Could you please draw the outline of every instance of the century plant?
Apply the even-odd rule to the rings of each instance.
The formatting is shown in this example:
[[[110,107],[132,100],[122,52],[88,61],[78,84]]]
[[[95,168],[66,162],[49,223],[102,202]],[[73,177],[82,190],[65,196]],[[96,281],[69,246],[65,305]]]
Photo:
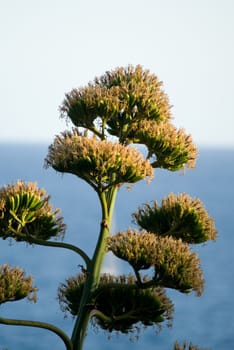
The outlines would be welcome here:
[[[160,206],[155,199],[151,204],[144,204],[133,213],[134,222],[137,228],[129,228],[122,232],[111,232],[112,219],[117,193],[123,184],[133,184],[146,178],[151,183],[156,167],[171,171],[189,168],[194,168],[198,152],[191,137],[182,129],[178,129],[172,124],[171,107],[167,96],[162,88],[162,84],[155,75],[139,66],[134,67],[130,65],[106,73],[84,87],[76,88],[67,93],[60,107],[61,117],[72,123],[73,127],[56,136],[48,151],[44,165],[62,173],[70,173],[83,180],[96,192],[101,208],[100,228],[94,237],[96,246],[91,257],[80,247],[64,242],[65,226],[58,210],[52,210],[48,195],[34,183],[19,181],[15,184],[3,186],[0,191],[0,234],[3,239],[9,239],[30,244],[64,248],[75,252],[84,260],[79,275],[69,277],[58,287],[58,297],[62,311],[75,317],[75,324],[71,336],[66,335],[62,330],[48,323],[25,320],[16,320],[0,317],[0,323],[7,324],[40,327],[56,333],[64,342],[66,349],[73,350],[82,350],[89,322],[105,331],[130,334],[147,326],[159,327],[164,322],[171,326],[173,315],[173,304],[166,294],[166,288],[172,288],[184,293],[195,292],[198,296],[202,294],[204,286],[204,280],[198,254],[192,250],[191,245],[199,244],[216,238],[216,230],[213,221],[201,201],[186,194],[170,194],[163,199]],[[0,303],[26,298],[35,301],[37,288],[33,286],[31,277],[26,277],[21,269],[2,265],[0,269]],[[103,260],[107,252],[111,252],[117,257],[127,262],[131,269],[131,274],[115,276],[102,273]],[[174,349],[180,349],[179,343],[175,343]],[[189,349],[195,349],[191,343]]]

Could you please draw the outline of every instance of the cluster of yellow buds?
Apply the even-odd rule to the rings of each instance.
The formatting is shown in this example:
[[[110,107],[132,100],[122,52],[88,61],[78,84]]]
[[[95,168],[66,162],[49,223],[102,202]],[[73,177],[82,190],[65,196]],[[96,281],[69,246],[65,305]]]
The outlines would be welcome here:
[[[138,152],[135,148],[127,147],[119,143],[106,140],[98,140],[95,136],[91,137],[81,135],[77,129],[73,129],[72,132],[65,132],[60,136],[56,136],[54,143],[50,146],[48,155],[46,159],[46,165],[51,166],[57,171],[71,173],[83,179],[90,184],[96,189],[100,189],[104,190],[111,186],[120,185],[123,183],[133,183],[138,181],[147,177],[151,179],[153,176],[153,169],[148,160],[145,160],[140,152]]]
[[[204,286],[204,282],[200,265],[200,261],[196,253],[191,252],[189,245],[185,243],[183,243],[181,239],[175,239],[169,236],[161,237],[158,236],[153,233],[129,229],[125,232],[121,232],[108,238],[107,242],[109,250],[113,252],[118,257],[128,262],[137,271],[154,267],[154,274],[150,282],[146,281],[145,286],[150,285],[162,286],[176,289],[182,292],[189,292],[193,290],[199,295],[201,294]],[[144,286],[144,282],[139,281],[142,288]]]
[[[114,137],[117,138],[118,142],[127,146],[132,143],[139,143],[145,145],[148,150],[148,156],[152,158],[152,167],[159,167],[174,171],[181,169],[186,166],[190,168],[194,167],[197,154],[197,150],[190,135],[187,135],[183,129],[177,130],[171,123],[171,107],[169,103],[168,98],[162,88],[162,82],[158,80],[157,76],[144,69],[139,65],[135,67],[130,65],[126,67],[118,67],[114,70],[106,72],[103,76],[96,78],[85,87],[76,88],[67,94],[60,108],[61,116],[72,122],[76,127],[88,130],[102,140]]]
[[[47,196],[44,189],[39,189],[36,183],[26,183],[23,181],[19,181],[15,184],[13,184],[0,188],[0,237],[4,239],[8,238],[12,238],[18,241],[26,241],[30,244],[30,237],[40,238],[46,240],[52,237],[64,235],[65,226],[62,222],[62,217],[59,216],[59,209],[53,211],[52,207],[49,203],[49,196]]]
[[[184,129],[176,129],[170,122],[164,123],[162,122],[158,123],[153,120],[143,120],[133,125],[132,130],[133,130],[132,135],[134,142],[146,145],[148,150],[148,158],[152,157],[152,166],[155,168],[163,168],[172,171],[180,170],[183,167],[191,168],[195,167],[195,163],[197,156],[197,149],[192,140],[191,136],[185,133]]]
[[[157,121],[165,121],[170,119],[170,107],[167,96],[162,89],[162,84],[155,75],[144,69],[139,65],[135,67],[130,65],[125,68],[119,66],[114,70],[106,72],[103,76],[95,78],[94,82],[90,82],[86,87],[75,88],[71,92],[66,94],[65,98],[60,108],[61,116],[71,121],[75,126],[86,128],[94,132],[98,135],[103,138],[105,134],[104,130],[112,135],[119,137],[121,142],[126,138],[131,128],[131,124],[137,120],[151,119]],[[98,117],[102,124],[96,129],[96,121]]]
[[[177,194],[171,193],[162,200],[161,206],[160,207],[155,200],[152,205],[146,204],[137,210],[139,211],[133,214],[134,220],[140,227],[146,230],[162,236],[172,236],[175,238],[180,238],[185,242],[192,244],[204,242],[208,240],[215,240],[217,235],[216,229],[214,223],[214,221],[210,216],[200,199],[196,198],[191,198],[187,193]]]

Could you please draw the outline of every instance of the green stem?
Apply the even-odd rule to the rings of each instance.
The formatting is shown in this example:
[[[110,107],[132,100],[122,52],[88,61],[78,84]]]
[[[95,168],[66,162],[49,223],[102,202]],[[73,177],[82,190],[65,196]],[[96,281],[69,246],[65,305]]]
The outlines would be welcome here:
[[[81,300],[77,318],[75,325],[73,330],[72,339],[74,350],[82,350],[83,344],[85,338],[90,317],[91,317],[91,310],[89,306],[92,302],[92,298],[94,292],[98,286],[100,278],[100,273],[105,254],[106,254],[106,239],[110,232],[110,228],[112,220],[113,213],[115,201],[118,189],[118,187],[117,186],[110,188],[109,192],[99,192],[99,198],[101,203],[102,211],[102,219],[101,223],[99,236],[93,256],[87,272],[87,278]]]
[[[90,259],[84,251],[78,247],[71,244],[66,243],[62,242],[59,242],[47,241],[30,236],[30,243],[33,243],[38,245],[54,247],[63,248],[71,250],[75,252],[81,256],[85,262],[86,263],[86,267],[88,270],[88,267],[91,261],[90,260]],[[26,236],[27,238],[27,240],[29,240],[28,236]]]
[[[3,324],[8,325],[23,326],[40,328],[48,330],[54,333],[61,338],[65,345],[67,350],[73,350],[73,346],[71,341],[69,338],[62,330],[55,326],[47,323],[37,321],[25,320],[21,320],[4,318],[0,317],[0,323]]]
[[[95,316],[104,321],[106,321],[110,323],[112,322],[112,318],[106,315],[100,311],[98,310],[92,310],[90,316],[91,314],[91,317]]]
[[[141,275],[140,275],[139,271],[134,268],[133,268],[135,275],[136,276],[138,285],[142,285]]]

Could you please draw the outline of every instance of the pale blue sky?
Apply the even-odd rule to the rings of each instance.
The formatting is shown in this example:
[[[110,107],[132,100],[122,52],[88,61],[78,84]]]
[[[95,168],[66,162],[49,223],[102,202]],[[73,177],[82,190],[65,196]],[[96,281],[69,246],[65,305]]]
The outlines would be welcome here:
[[[76,87],[86,84],[96,76],[102,74],[107,70],[120,66],[141,64],[157,75],[164,83],[164,87],[173,106],[174,124],[178,127],[184,127],[187,132],[192,134],[194,141],[200,145],[217,146],[234,146],[234,0],[228,0],[83,0],[0,0],[0,43],[1,47],[0,62],[0,141],[31,141],[52,143],[54,135],[67,128],[65,122],[59,118],[58,107],[62,101],[65,93]]]

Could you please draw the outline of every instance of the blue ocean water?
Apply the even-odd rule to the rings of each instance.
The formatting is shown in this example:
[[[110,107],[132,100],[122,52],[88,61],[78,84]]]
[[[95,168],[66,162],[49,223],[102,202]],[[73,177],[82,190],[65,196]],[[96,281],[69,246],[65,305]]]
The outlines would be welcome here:
[[[138,341],[131,342],[127,336],[112,336],[111,340],[101,331],[97,332],[90,327],[85,345],[84,350],[95,348],[104,350],[120,348],[124,349],[171,350],[175,340],[192,342],[202,347],[215,350],[230,350],[234,348],[234,300],[233,296],[234,284],[234,200],[234,149],[201,149],[196,169],[187,171],[184,176],[182,172],[172,173],[161,170],[156,170],[154,182],[149,185],[143,181],[133,186],[129,192],[124,186],[118,195],[112,232],[131,226],[131,215],[141,204],[155,199],[159,201],[170,192],[178,193],[186,192],[193,197],[199,197],[215,220],[218,233],[217,242],[210,242],[197,248],[200,255],[206,283],[204,294],[198,298],[192,294],[188,295],[169,290],[168,295],[173,299],[175,306],[173,327],[169,329],[165,327],[159,334],[152,329],[143,330]],[[95,244],[95,235],[99,226],[100,212],[96,195],[85,183],[71,175],[60,175],[52,170],[43,168],[43,161],[47,153],[47,145],[0,144],[0,186],[22,179],[26,181],[36,181],[40,187],[44,187],[51,196],[51,201],[55,207],[61,208],[68,229],[64,241],[78,245],[91,254]],[[1,317],[30,319],[43,321],[54,324],[70,334],[74,321],[69,317],[65,319],[59,308],[56,297],[59,284],[79,271],[78,265],[83,262],[73,253],[54,248],[40,247],[28,247],[22,243],[9,245],[7,241],[0,241],[0,264],[9,263],[10,265],[23,267],[28,274],[33,274],[38,290],[38,303],[34,304],[24,301],[1,305]],[[31,328],[12,327],[0,325],[0,350],[6,348],[10,350],[29,350],[64,349],[64,346],[56,336],[45,331]],[[108,256],[104,268],[109,271],[119,273],[128,270],[127,265]]]

